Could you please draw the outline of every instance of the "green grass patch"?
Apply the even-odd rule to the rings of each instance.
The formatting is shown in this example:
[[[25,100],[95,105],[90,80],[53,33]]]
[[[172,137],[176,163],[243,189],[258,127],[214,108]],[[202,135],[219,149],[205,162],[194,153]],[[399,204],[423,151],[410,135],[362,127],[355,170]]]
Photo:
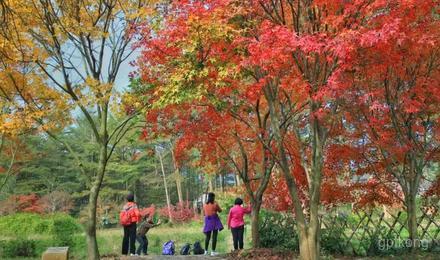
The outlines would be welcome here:
[[[27,213],[20,213],[17,214],[0,217],[0,237],[14,237],[18,236],[23,237],[34,237],[57,234],[63,232],[76,233],[82,231],[81,227],[73,217],[65,214],[59,214],[43,215]]]
[[[175,242],[176,250],[176,254],[178,254],[182,246],[186,243],[194,244],[195,241],[200,241],[203,248],[205,236],[202,232],[202,221],[195,221],[187,224],[171,225],[164,225],[150,230],[150,231],[147,235],[148,241],[149,239],[148,253],[152,255],[160,255],[162,252],[162,245],[167,241],[172,240]],[[122,228],[101,230],[98,233],[98,244],[100,249],[100,253],[104,255],[119,255],[121,252],[121,248],[123,233]],[[232,242],[232,236],[229,230],[225,229],[219,233],[216,251],[223,253],[228,253],[233,249]],[[245,248],[250,248],[251,244],[250,242],[251,238],[250,229],[245,230]]]
[[[184,224],[165,224],[155,228],[151,229],[147,235],[149,242],[148,253],[151,255],[160,255],[162,252],[162,245],[169,240],[174,240],[176,247],[176,254],[179,254],[181,247],[186,243],[194,244],[195,241],[200,241],[203,247],[205,237],[202,232],[203,222],[200,220]],[[120,255],[123,235],[123,229],[121,228],[103,229],[97,231],[98,244],[101,255]],[[29,234],[33,232],[27,232],[26,239],[32,240],[35,244],[35,258],[29,258],[19,257],[19,259],[41,259],[41,255],[48,247],[55,246],[60,246],[59,237],[62,237],[61,233],[55,236],[49,232],[41,234]],[[69,245],[71,258],[76,259],[86,259],[87,249],[86,238],[84,233],[76,233],[69,236],[70,240]],[[228,253],[233,249],[232,242],[232,235],[227,228],[219,233],[216,252],[224,253]],[[245,248],[251,248],[251,241],[250,227],[245,230]],[[0,241],[0,248],[2,241],[6,241],[17,240],[17,236],[6,236],[4,240]],[[8,259],[12,256],[2,256],[0,253],[0,259]]]
[[[22,259],[35,257],[35,259],[40,259],[42,254],[48,247],[59,246],[69,246],[72,250],[72,254],[86,256],[80,252],[85,251],[85,242],[84,235],[80,233],[83,230],[76,220],[68,215],[62,214],[42,215],[25,213],[21,213],[7,216],[0,217],[0,258],[5,259],[13,257],[18,257]],[[79,257],[76,259],[84,259],[84,257]]]

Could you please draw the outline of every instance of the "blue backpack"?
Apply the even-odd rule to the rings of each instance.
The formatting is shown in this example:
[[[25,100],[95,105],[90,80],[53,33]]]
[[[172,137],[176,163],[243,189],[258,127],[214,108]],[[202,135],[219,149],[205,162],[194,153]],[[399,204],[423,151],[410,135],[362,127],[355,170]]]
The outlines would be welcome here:
[[[175,253],[175,248],[174,241],[171,240],[163,244],[163,248],[162,253],[164,255],[174,255]]]

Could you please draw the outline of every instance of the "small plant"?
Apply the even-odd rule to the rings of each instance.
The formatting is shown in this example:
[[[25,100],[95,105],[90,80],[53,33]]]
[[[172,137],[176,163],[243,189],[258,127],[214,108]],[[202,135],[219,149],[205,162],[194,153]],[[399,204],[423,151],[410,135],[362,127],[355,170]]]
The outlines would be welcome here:
[[[374,234],[370,237],[369,241],[369,246],[367,251],[367,255],[372,256],[379,256],[402,253],[405,250],[398,244],[399,239],[391,232],[389,228],[383,227],[380,231]]]
[[[336,254],[334,253],[342,254],[344,253],[346,249],[345,248],[346,240],[341,234],[345,231],[341,228],[334,225],[329,228],[323,229],[321,231],[321,247],[324,252],[330,254]]]
[[[57,246],[73,246],[74,242],[73,237],[76,232],[78,232],[78,225],[74,222],[72,222],[72,219],[64,218],[58,218],[53,221],[53,225],[52,229],[53,239]]]
[[[298,235],[295,228],[295,222],[292,216],[285,214],[274,212],[266,211],[262,211],[261,214],[260,231],[259,229],[261,246],[267,248],[273,248],[285,250],[290,250],[299,251],[299,244]]]
[[[5,241],[0,241],[0,256],[3,257],[35,257],[36,255],[36,245],[35,241],[26,239],[17,239],[13,240]]]

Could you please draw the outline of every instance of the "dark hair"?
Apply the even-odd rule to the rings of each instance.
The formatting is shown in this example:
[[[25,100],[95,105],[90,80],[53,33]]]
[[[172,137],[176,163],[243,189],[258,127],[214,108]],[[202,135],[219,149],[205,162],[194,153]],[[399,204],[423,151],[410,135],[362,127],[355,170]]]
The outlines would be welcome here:
[[[128,202],[133,202],[134,200],[134,194],[130,193],[129,193],[126,198]]]
[[[208,196],[206,204],[213,204],[215,200],[215,194],[211,192],[207,194],[209,195]]]
[[[243,204],[243,200],[240,198],[236,198],[234,204],[237,205],[242,205]]]

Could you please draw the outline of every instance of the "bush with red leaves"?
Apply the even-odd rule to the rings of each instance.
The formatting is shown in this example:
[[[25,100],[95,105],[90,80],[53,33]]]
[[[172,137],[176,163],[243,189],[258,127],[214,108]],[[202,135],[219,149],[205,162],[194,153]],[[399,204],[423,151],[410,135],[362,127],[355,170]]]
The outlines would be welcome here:
[[[194,209],[190,207],[190,203],[191,202],[187,201],[182,203],[178,203],[176,206],[172,205],[171,206],[169,210],[167,206],[166,206],[158,210],[160,216],[169,220],[170,220],[170,216],[171,214],[172,221],[175,222],[179,223],[188,222],[192,220],[194,218],[195,214]]]
[[[43,213],[44,209],[40,206],[39,197],[35,194],[30,194],[28,195],[12,195],[4,201],[0,201],[0,215],[6,215],[13,214],[18,212],[39,213]]]
[[[147,216],[147,217],[151,217],[154,216],[156,209],[154,204],[151,204],[150,207],[140,209],[140,213],[142,217]]]

